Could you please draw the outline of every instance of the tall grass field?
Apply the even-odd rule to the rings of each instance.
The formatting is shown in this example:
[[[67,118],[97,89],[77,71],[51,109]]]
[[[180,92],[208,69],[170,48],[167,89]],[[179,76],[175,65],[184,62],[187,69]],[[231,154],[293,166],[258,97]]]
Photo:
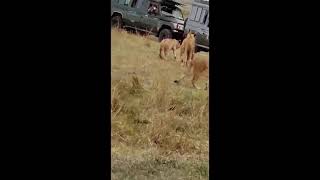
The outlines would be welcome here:
[[[111,39],[111,84],[112,107],[111,128],[111,142],[112,146],[111,165],[111,175],[113,180],[121,180],[125,179],[132,180],[180,180],[208,179],[208,159],[209,161],[208,152],[209,135],[208,128],[209,121],[208,102],[209,91],[193,89],[191,83],[190,78],[187,78],[179,84],[175,84],[174,80],[178,79],[184,74],[185,70],[179,63],[179,51],[177,52],[178,56],[176,61],[171,51],[166,61],[159,58],[159,42],[144,36],[129,33],[123,30],[113,29]],[[200,87],[205,87],[205,79],[201,79],[196,83]],[[208,53],[199,53],[197,55],[208,59]]]

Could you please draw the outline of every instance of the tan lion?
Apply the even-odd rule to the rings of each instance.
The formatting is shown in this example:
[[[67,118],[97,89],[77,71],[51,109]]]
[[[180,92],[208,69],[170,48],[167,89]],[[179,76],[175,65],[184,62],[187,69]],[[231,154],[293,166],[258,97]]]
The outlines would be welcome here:
[[[178,80],[173,81],[176,83],[178,83],[186,77],[192,75],[192,79],[191,82],[194,88],[199,89],[195,84],[197,80],[198,80],[200,76],[205,76],[203,77],[209,78],[209,62],[208,58],[203,58],[199,56],[198,56],[193,60],[191,61],[189,67],[188,65],[187,72]],[[206,85],[205,90],[208,88],[208,81],[207,79]]]
[[[180,48],[180,44],[178,40],[174,39],[163,39],[160,44],[160,48],[159,57],[162,59],[166,59],[167,56],[169,51],[172,50],[174,55],[175,60],[176,58],[176,50]]]
[[[181,63],[185,63],[185,65],[188,65],[188,61],[189,62],[194,59],[195,49],[195,37],[196,35],[189,30],[189,31],[186,37],[183,41],[181,45],[180,51],[180,55]],[[184,60],[184,57],[186,53],[186,60]]]

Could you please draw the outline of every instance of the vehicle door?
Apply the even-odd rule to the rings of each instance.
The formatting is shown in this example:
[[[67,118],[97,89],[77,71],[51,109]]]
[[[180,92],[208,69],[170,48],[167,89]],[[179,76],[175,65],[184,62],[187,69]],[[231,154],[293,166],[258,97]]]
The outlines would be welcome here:
[[[139,29],[139,24],[141,20],[141,11],[136,7],[140,7],[139,6],[143,0],[131,0],[129,4],[128,3],[128,8],[126,12],[127,16],[127,25],[133,28],[135,28]]]
[[[203,46],[208,47],[209,45],[209,29],[207,25],[209,17],[209,13],[208,9],[200,7],[198,7],[197,15],[196,16],[195,21],[199,23],[199,25],[197,29],[197,43],[200,47]],[[199,17],[201,18],[198,18]]]
[[[205,23],[201,23],[200,30],[201,36],[200,34],[199,43],[200,44],[204,46],[209,47],[209,12],[207,11],[208,13],[206,17],[205,15],[205,20],[204,18],[202,22],[203,22]]]
[[[158,31],[158,27],[160,14],[160,4],[155,2],[152,2],[148,0],[145,0],[141,7],[142,14],[141,17],[141,25],[144,30],[149,33],[155,33]],[[157,7],[156,8],[156,12],[150,12],[149,10],[151,6]]]
[[[209,21],[209,12],[208,8],[199,6],[193,6],[188,21],[190,21],[187,25],[187,29],[189,29],[196,33],[196,44],[201,47],[205,46],[208,47],[209,45],[209,29],[208,25]]]
[[[128,11],[130,11],[130,4],[132,0],[114,0],[114,2],[112,6],[113,10],[112,13],[113,11],[118,12],[122,14],[122,19],[125,26],[126,26],[130,24],[130,22],[128,18]]]

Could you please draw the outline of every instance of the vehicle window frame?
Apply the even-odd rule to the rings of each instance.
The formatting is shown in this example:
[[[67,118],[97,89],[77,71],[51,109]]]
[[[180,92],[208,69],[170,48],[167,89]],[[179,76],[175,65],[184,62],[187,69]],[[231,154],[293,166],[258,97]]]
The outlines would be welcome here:
[[[148,0],[143,0],[141,4],[141,7],[140,8],[145,12],[148,14],[148,10],[150,3],[150,1]]]
[[[136,7],[138,0],[131,0],[130,3],[129,3],[131,8],[136,8]]]
[[[205,23],[208,28],[209,28],[209,10],[208,13],[206,20],[206,23]]]
[[[161,6],[159,3],[151,2],[149,4],[148,2],[147,9],[147,14],[153,16],[161,16],[162,15],[161,12],[161,8],[160,10]],[[157,7],[158,13],[157,14],[149,13],[148,10],[149,9],[151,5],[155,5]]]
[[[183,20],[185,20],[185,18],[181,9],[179,8],[176,10],[179,11]]]
[[[139,8],[140,9],[142,7],[143,3],[144,0],[137,0],[134,8]]]
[[[201,17],[202,11],[204,9],[202,7],[198,7],[197,12],[194,21],[196,21],[196,22],[200,22],[200,17]],[[199,16],[198,16],[199,15]],[[198,18],[197,18],[198,17]]]
[[[131,0],[124,0],[123,6],[124,5],[125,6],[129,6],[129,5],[131,2]]]
[[[209,12],[208,10],[203,8],[200,16],[200,21],[199,19],[200,24],[206,24]]]
[[[172,10],[172,12],[174,11],[178,11],[180,14],[183,21],[185,19],[183,15],[182,10],[179,8],[175,8],[177,9]],[[170,14],[174,15],[172,14],[174,13],[170,13],[164,10],[162,10],[163,7],[167,7],[168,6],[164,6],[160,5],[160,15],[164,15],[164,13],[162,13],[163,11],[169,14]]]
[[[194,21],[197,13],[198,7],[199,6],[195,6],[193,5],[191,9],[191,11],[190,15],[188,19],[192,20],[193,21]]]

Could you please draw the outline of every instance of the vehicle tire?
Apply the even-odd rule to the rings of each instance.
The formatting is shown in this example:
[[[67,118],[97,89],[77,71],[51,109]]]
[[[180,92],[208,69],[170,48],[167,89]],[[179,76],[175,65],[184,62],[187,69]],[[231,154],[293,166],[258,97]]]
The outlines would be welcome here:
[[[196,46],[195,47],[195,53],[197,53],[201,51],[200,47]]]
[[[168,38],[172,38],[172,34],[171,30],[167,29],[162,29],[159,34],[159,42],[160,42],[164,39]]]
[[[122,17],[120,15],[116,15],[111,18],[112,27],[118,28],[122,28],[122,24],[123,26],[122,21]]]

